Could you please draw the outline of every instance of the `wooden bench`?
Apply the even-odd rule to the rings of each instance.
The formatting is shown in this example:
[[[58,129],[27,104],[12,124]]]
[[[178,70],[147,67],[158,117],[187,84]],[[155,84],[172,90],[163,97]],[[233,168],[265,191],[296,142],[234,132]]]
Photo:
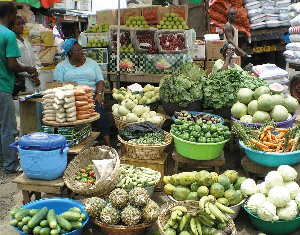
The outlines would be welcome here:
[[[174,170],[174,174],[177,174],[180,167],[181,168],[194,168],[211,169],[215,171],[215,172],[219,174],[219,167],[226,163],[225,162],[224,151],[222,151],[222,154],[218,158],[210,160],[195,160],[183,157],[174,150],[172,154],[172,157],[175,162]]]

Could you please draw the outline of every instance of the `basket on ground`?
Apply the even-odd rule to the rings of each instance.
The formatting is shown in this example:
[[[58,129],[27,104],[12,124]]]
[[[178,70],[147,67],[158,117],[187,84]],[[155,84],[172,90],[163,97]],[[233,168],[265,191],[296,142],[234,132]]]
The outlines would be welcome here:
[[[173,135],[176,152],[180,154],[182,156],[190,159],[201,160],[210,160],[218,158],[221,154],[225,145],[225,144],[228,140],[216,143],[197,143],[188,141],[181,139],[176,136],[171,132],[172,137]]]
[[[129,122],[121,120],[120,118],[114,117],[115,124],[118,130],[120,130],[127,126],[131,125],[132,124],[137,123],[135,122]],[[166,120],[165,116],[161,114],[157,114],[162,117],[164,118],[159,122],[157,123],[152,123],[155,125],[160,128],[162,128],[163,125]]]
[[[63,178],[66,185],[70,189],[75,193],[82,194],[88,196],[98,196],[98,197],[106,195],[113,190],[118,182],[120,175],[120,160],[118,154],[116,150],[110,147],[106,146],[98,146],[96,147],[92,147],[83,151],[83,152],[77,155],[68,165],[64,173]],[[116,161],[114,169],[112,172],[102,183],[98,184],[97,183],[92,187],[88,184],[82,183],[75,179],[77,173],[81,169],[86,167],[87,165],[92,164],[92,160],[112,159],[113,157]]]
[[[21,208],[28,209],[42,209],[43,207],[47,207],[50,211],[50,209],[54,209],[56,214],[60,214],[70,209],[71,208],[76,207],[80,208],[82,212],[86,215],[87,219],[86,220],[82,222],[82,227],[73,231],[71,231],[65,234],[68,235],[80,235],[82,232],[83,228],[87,223],[89,219],[89,215],[84,211],[84,205],[80,202],[72,199],[66,198],[55,197],[51,198],[46,198],[30,202],[22,206]],[[18,227],[13,227],[21,234],[22,234],[26,235],[27,233],[22,232]]]
[[[118,139],[124,146],[127,156],[138,159],[156,159],[161,158],[164,150],[167,146],[171,144],[172,141],[172,137],[170,133],[164,131],[165,138],[165,142],[164,144],[142,145],[143,144],[129,143],[130,142],[123,140],[118,134]]]
[[[254,150],[248,147],[241,141],[239,141],[239,144],[243,147],[248,158],[254,162],[260,165],[270,167],[278,167],[281,165],[294,165],[300,162],[300,150],[292,152],[280,153],[265,152],[261,151]]]
[[[114,225],[106,225],[97,220],[93,219],[91,220],[97,225],[98,225],[101,230],[103,234],[108,235],[141,235],[145,234],[145,230],[153,224],[149,223],[145,223],[139,224],[132,226]]]
[[[244,204],[244,208],[248,215],[248,217],[252,225],[258,230],[266,234],[271,235],[284,235],[291,234],[300,228],[300,216],[292,220],[286,221],[281,220],[277,221],[265,221],[261,219],[257,216],[248,211],[248,210]]]
[[[196,214],[199,209],[199,201],[183,201],[181,202],[177,202],[167,206],[165,209],[163,209],[158,218],[158,225],[161,235],[166,235],[163,228],[168,221],[170,217],[172,210],[173,207],[178,206],[183,206],[187,208],[189,214]],[[228,217],[228,225],[232,230],[232,235],[236,235],[237,233],[236,228],[234,222],[230,217],[229,219],[229,215],[225,215]]]

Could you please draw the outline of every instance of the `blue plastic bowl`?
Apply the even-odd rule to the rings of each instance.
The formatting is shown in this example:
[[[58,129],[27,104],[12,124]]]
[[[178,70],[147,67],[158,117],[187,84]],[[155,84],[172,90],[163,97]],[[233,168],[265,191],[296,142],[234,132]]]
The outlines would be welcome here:
[[[225,120],[220,116],[214,114],[203,112],[192,111],[188,111],[188,113],[193,115],[198,114],[209,114],[213,116],[214,117],[221,118],[222,120],[223,121],[219,123],[224,124],[225,122]],[[172,117],[173,122],[174,120],[175,122],[175,118],[176,119],[174,115]]]
[[[270,167],[278,167],[281,165],[292,165],[296,164],[300,162],[300,150],[288,153],[274,153],[259,151],[254,150],[244,145],[242,141],[239,141],[239,144],[243,147],[248,158],[254,162],[260,165]]]
[[[49,209],[54,209],[56,214],[60,214],[68,210],[73,207],[77,207],[81,209],[82,213],[86,215],[87,219],[86,220],[82,222],[82,228],[78,229],[65,234],[68,235],[80,235],[82,232],[83,228],[87,223],[89,219],[89,218],[88,214],[84,211],[84,205],[80,202],[72,199],[66,198],[54,197],[52,198],[46,198],[34,201],[33,201],[22,206],[21,208],[30,209],[43,209],[41,208],[46,207]],[[20,234],[27,235],[17,227],[14,227]]]
[[[293,113],[292,118],[289,119],[285,121],[279,122],[276,123],[277,127],[280,128],[288,128],[293,127],[293,123],[296,118],[297,114],[295,113],[297,112]],[[244,125],[252,126],[256,128],[260,128],[264,123],[248,123],[242,122],[235,118],[231,116],[231,120],[238,122]]]

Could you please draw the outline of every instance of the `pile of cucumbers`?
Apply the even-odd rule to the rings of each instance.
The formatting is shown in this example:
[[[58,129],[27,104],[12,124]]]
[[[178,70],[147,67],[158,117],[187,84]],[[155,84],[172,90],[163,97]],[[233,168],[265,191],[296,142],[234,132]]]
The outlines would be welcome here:
[[[60,215],[56,214],[54,209],[48,209],[46,206],[41,209],[35,209],[15,208],[10,211],[10,214],[14,217],[10,222],[11,226],[17,227],[25,233],[29,234],[38,235],[53,235],[64,234],[82,227],[82,222],[87,219],[86,214],[82,213],[81,209],[77,207],[70,208],[70,209],[60,214]]]

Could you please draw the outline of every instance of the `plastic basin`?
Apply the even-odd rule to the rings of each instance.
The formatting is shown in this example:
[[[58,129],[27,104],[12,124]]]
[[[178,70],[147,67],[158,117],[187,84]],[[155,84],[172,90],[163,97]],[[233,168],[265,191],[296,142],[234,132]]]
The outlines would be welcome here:
[[[147,192],[150,198],[151,198],[157,185],[156,183],[155,185],[149,186],[148,187],[144,187],[144,188]],[[125,191],[129,193],[132,189],[125,189]]]
[[[243,147],[248,158],[254,162],[260,165],[270,167],[278,167],[281,165],[292,165],[297,164],[300,160],[300,150],[294,152],[284,153],[274,153],[258,151],[251,149],[248,147],[244,145],[242,141],[239,141],[239,144]]]
[[[269,235],[285,235],[290,234],[297,230],[300,226],[300,217],[295,218],[295,219],[287,221],[283,221],[281,220],[272,222],[270,221],[265,221],[256,216],[249,212],[245,206],[244,207],[244,208],[248,215],[248,217],[252,225],[258,230]]]
[[[189,104],[185,107],[180,106],[178,103],[174,103],[166,102],[162,99],[161,98],[161,103],[164,110],[167,114],[171,116],[173,115],[175,111],[187,110],[188,111],[203,111],[203,109],[202,100],[197,100]]]
[[[294,114],[293,112],[292,118],[289,119],[285,121],[281,122],[277,122],[276,124],[278,128],[288,128],[293,127],[293,123],[297,116],[296,111]],[[237,119],[235,119],[235,118],[231,116],[231,120],[238,122],[244,125],[252,126],[256,128],[260,128],[263,123],[249,123],[241,122]]]
[[[213,116],[214,117],[221,118],[222,120],[223,121],[219,123],[224,124],[225,122],[225,120],[220,116],[214,114],[203,112],[192,111],[188,111],[188,113],[193,115],[198,114],[208,114]],[[174,115],[172,117],[173,122],[174,120],[175,122],[175,118],[176,119]]]
[[[82,222],[82,227],[79,229],[77,229],[68,233],[65,234],[68,235],[80,235],[82,232],[83,228],[87,223],[89,219],[89,218],[88,214],[84,211],[84,205],[78,201],[72,199],[66,198],[54,197],[52,198],[46,198],[34,201],[33,201],[22,206],[21,208],[30,209],[43,209],[41,208],[46,207],[49,209],[54,209],[56,214],[60,214],[64,212],[73,207],[77,207],[81,209],[82,213],[86,215],[87,219],[86,220]],[[14,227],[20,234],[22,234],[26,235],[26,233],[25,233],[18,228]]]
[[[217,158],[220,156],[223,150],[225,144],[228,140],[223,141],[218,143],[197,143],[184,140],[181,139],[177,137],[171,132],[172,137],[173,135],[176,152],[180,154],[182,156],[190,159],[199,160],[209,160]]]

